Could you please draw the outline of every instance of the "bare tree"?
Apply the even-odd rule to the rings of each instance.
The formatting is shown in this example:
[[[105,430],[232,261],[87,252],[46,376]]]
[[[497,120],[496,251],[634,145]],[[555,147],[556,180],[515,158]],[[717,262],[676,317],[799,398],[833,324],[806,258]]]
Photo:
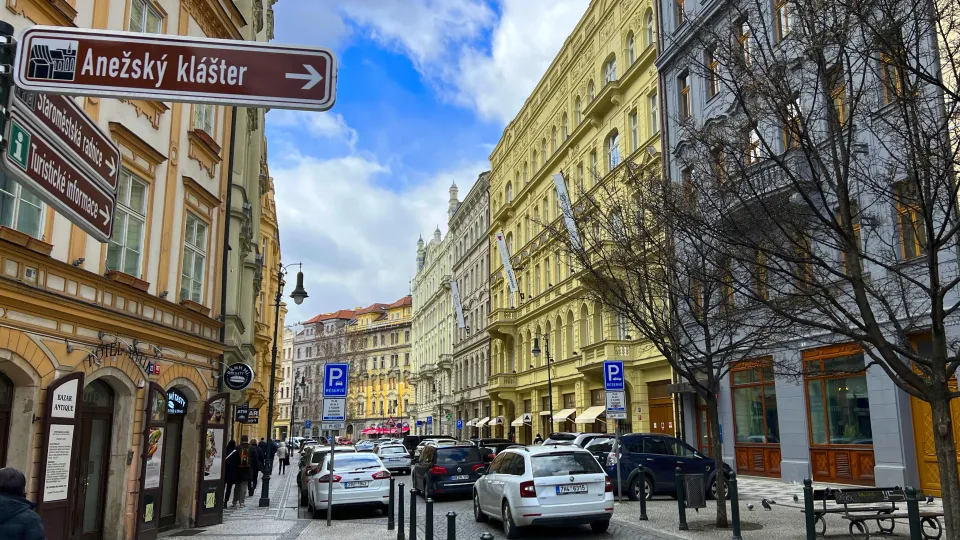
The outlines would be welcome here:
[[[956,85],[960,68],[960,6],[942,0],[825,0],[782,3],[772,17],[766,0],[732,1],[725,18],[698,27],[697,50],[687,51],[686,60],[718,96],[713,122],[698,120],[679,111],[673,118],[679,127],[673,152],[682,171],[674,181],[704,201],[698,213],[684,212],[680,220],[696,220],[706,242],[744,271],[733,274],[735,285],[760,312],[791,322],[806,338],[829,343],[848,341],[861,345],[869,367],[881,368],[899,388],[931,406],[940,485],[945,508],[948,538],[960,538],[960,485],[951,402],[959,397],[955,378],[960,364],[960,335],[948,329],[958,322],[960,274],[958,270],[958,187],[955,176],[960,152],[960,102]]]

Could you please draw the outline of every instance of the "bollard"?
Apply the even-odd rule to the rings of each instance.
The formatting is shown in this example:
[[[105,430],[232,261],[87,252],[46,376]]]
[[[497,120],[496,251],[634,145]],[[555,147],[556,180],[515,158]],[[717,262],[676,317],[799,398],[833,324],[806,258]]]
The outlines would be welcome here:
[[[641,471],[640,475],[639,484],[640,515],[639,518],[640,521],[644,521],[648,520],[646,509],[646,493],[645,480],[646,476],[644,472],[642,467],[639,467]]]
[[[731,472],[728,482],[728,493],[731,504],[732,529],[732,540],[742,540],[741,531],[740,514],[737,478],[735,472]],[[723,474],[724,470],[721,466],[719,474]]]
[[[488,532],[486,532],[482,534],[481,533],[480,540],[494,540],[494,538],[492,534]]]
[[[416,490],[411,488],[410,493],[410,517],[409,540],[416,540],[417,523],[416,514]]]
[[[446,514],[447,518],[447,540],[456,540],[456,519],[457,515],[456,512],[451,511]]]
[[[433,504],[434,502],[432,498],[427,498],[425,502],[425,540],[433,540]]]
[[[676,477],[677,495],[679,515],[679,530],[689,530],[686,519],[685,496],[685,487],[683,481],[683,476],[680,467],[676,467]]]
[[[905,494],[909,526],[910,536],[911,540],[922,540],[922,530],[916,488],[908,487],[904,490]]]
[[[397,507],[399,508],[397,519],[398,519],[397,528],[397,540],[405,540],[404,523],[404,514],[403,510],[404,506],[404,490],[405,484],[400,482],[399,486]]]
[[[391,477],[389,482],[390,488],[388,500],[388,530],[394,530],[395,524],[395,503],[394,498],[395,482],[395,478]]]
[[[811,479],[808,478],[803,481],[804,510],[805,516],[806,540],[816,540],[814,503],[812,483]]]

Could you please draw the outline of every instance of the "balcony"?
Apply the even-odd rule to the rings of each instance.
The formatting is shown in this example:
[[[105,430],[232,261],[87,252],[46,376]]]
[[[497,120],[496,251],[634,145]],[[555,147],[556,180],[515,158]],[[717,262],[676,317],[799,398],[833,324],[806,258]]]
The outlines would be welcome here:
[[[434,377],[437,366],[434,362],[427,362],[422,364],[421,364],[419,372],[421,379],[433,379]]]
[[[517,376],[514,374],[499,374],[495,375],[491,375],[488,380],[488,392],[510,391],[517,389]]]
[[[620,87],[620,81],[614,80],[606,83],[601,89],[594,99],[583,109],[583,116],[592,122],[598,123],[602,121],[602,116],[622,103],[622,93]]]
[[[453,363],[453,354],[441,354],[439,358],[438,368],[445,370],[451,370]]]
[[[576,363],[577,370],[583,373],[591,372],[595,371],[600,372],[604,360],[631,360],[632,341],[627,340],[605,340],[583,347]]]
[[[513,337],[517,310],[514,308],[499,308],[492,311],[489,316],[487,330],[493,337],[497,337],[502,339]]]

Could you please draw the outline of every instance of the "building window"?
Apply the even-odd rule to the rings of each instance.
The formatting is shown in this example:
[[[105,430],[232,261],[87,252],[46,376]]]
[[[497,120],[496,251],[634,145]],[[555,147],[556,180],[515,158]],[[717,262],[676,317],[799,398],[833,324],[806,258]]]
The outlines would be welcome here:
[[[648,11],[646,16],[645,23],[645,29],[646,39],[645,46],[648,47],[654,45],[654,38],[655,40],[654,30],[655,28],[653,15],[652,11]]]
[[[850,209],[854,244],[853,248],[859,253],[862,245],[861,227],[858,204],[851,202]],[[841,245],[841,256],[844,272],[850,274],[847,258],[847,250]],[[837,211],[837,218],[838,224],[843,225],[843,220],[839,208]],[[863,267],[863,262],[862,257],[858,257],[860,261],[860,268],[862,273]]]
[[[129,31],[133,32],[152,33],[163,33],[162,25],[163,21],[163,17],[153,4],[153,3],[146,0],[131,0],[131,4],[129,26]]]
[[[207,241],[207,225],[197,217],[188,212],[186,216],[186,221],[184,241],[180,298],[202,303]]]
[[[588,102],[592,102],[595,97],[595,89],[594,82],[592,79],[588,82],[588,86],[587,91]]]
[[[845,354],[838,348],[839,355],[830,358],[804,359],[804,373],[811,438],[813,445],[872,445],[872,430],[870,416],[870,408],[863,353],[859,352]],[[809,355],[824,356],[817,351],[804,351],[804,357]]]
[[[799,147],[802,130],[801,117],[801,113],[799,97],[797,97],[794,102],[788,105],[786,113],[786,120],[783,125],[783,137],[784,151]]]
[[[632,30],[627,37],[627,53],[628,65],[632,65],[636,60],[635,51],[635,38]]]
[[[595,179],[599,173],[597,152],[595,150],[590,153],[590,158],[592,178]],[[590,183],[592,184],[595,182],[593,181]]]
[[[711,167],[717,187],[725,184],[727,175],[725,150],[723,146],[717,146],[711,150]]]
[[[880,59],[884,101],[886,103],[890,103],[902,96],[904,76],[903,70],[898,66],[894,64],[895,60],[886,54],[881,54]]]
[[[575,100],[575,121],[576,125],[580,124],[582,120],[582,108],[581,99],[578,95]]]
[[[924,254],[926,250],[926,239],[925,222],[922,214],[919,196],[916,183],[908,180],[899,183],[894,186],[894,192],[898,217],[898,224],[900,231],[901,253],[903,259],[908,261]]]
[[[619,134],[615,129],[611,134],[608,135],[606,143],[608,156],[608,172],[612,172],[620,163]]]
[[[604,76],[604,84],[616,81],[617,77],[616,64],[616,60],[615,56],[611,56],[605,65]]]
[[[790,31],[793,25],[793,14],[790,8],[788,0],[775,0],[774,5],[776,24],[777,37],[778,41],[783,39]]]
[[[562,135],[564,141],[569,137],[568,118],[565,112],[562,116]]]
[[[630,151],[632,153],[637,151],[639,147],[639,126],[638,113],[636,108],[629,113],[629,120],[631,144]]]
[[[659,122],[658,99],[657,94],[654,93],[648,96],[648,106],[650,126],[649,125],[651,137],[659,133]]]
[[[708,99],[712,98],[718,94],[720,90],[719,63],[715,54],[712,50],[707,52],[707,91]]]
[[[577,166],[577,182],[580,190],[582,190],[584,186],[584,167],[581,161]]]
[[[744,20],[738,25],[738,37],[737,35],[741,56],[745,66],[750,67],[752,61],[751,38],[751,30],[748,21]]]
[[[764,252],[758,249],[754,257],[755,263],[755,289],[757,296],[763,299],[768,299],[769,297],[768,274],[767,276],[766,256]]]
[[[674,0],[675,19],[676,27],[678,28],[684,23],[686,19],[685,12],[685,0]]]
[[[547,143],[544,137],[541,142],[541,167],[545,165],[548,158],[547,149]]]
[[[0,225],[12,228],[39,239],[41,235],[41,226],[43,210],[43,204],[39,198],[16,182],[5,173],[0,172]]]
[[[691,117],[692,111],[692,107],[690,91],[690,77],[689,73],[683,73],[678,80],[678,85],[680,105],[680,114],[681,120],[685,120]]]
[[[770,358],[758,361],[744,361],[731,368],[731,391],[733,398],[735,437],[736,443],[753,444],[779,444],[780,440],[774,373]]]
[[[830,98],[834,108],[838,124],[842,127],[847,122],[847,99],[844,74],[842,69],[838,67],[831,72],[830,79]]]
[[[107,247],[106,266],[108,270],[112,270],[139,277],[142,257],[145,228],[148,186],[125,169],[120,170],[118,199],[115,213],[113,231]]]
[[[198,129],[203,131],[212,137],[214,134],[214,126],[215,106],[211,104],[194,104],[194,115],[193,128]]]
[[[513,187],[511,183],[508,183],[505,189],[505,195],[507,204],[511,204],[513,201]]]
[[[551,140],[551,154],[555,153],[557,149],[557,131],[556,127],[552,127]]]

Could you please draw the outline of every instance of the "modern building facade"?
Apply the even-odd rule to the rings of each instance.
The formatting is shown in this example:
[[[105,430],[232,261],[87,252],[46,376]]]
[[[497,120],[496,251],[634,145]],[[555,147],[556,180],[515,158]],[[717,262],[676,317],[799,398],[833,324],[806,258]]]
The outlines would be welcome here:
[[[416,388],[416,411],[414,427],[422,434],[453,434],[455,429],[452,389],[454,328],[456,324],[451,293],[451,286],[453,262],[450,233],[444,239],[438,226],[430,242],[425,244],[421,236],[417,243],[416,272],[412,285],[414,374],[413,383]],[[455,183],[449,189],[448,219],[452,219],[459,205],[458,189]]]
[[[296,334],[293,339],[293,352],[292,367],[294,374],[292,382],[294,387],[290,390],[296,412],[291,421],[292,435],[309,437],[335,435],[340,435],[344,433],[321,430],[323,367],[327,362],[347,362],[347,328],[355,316],[355,312],[351,310],[339,310],[335,312],[318,315],[301,324],[302,328]],[[310,427],[306,427],[306,422],[310,422]]]
[[[492,362],[488,390],[492,405],[489,423],[495,436],[512,436],[522,443],[530,443],[535,435],[558,431],[615,431],[613,423],[604,421],[605,399],[601,370],[603,360],[624,359],[630,415],[623,429],[675,433],[673,401],[667,390],[672,374],[665,360],[640,341],[604,307],[585,300],[581,284],[561,246],[550,239],[542,224],[559,222],[561,218],[553,175],[562,171],[573,203],[582,194],[596,193],[599,185],[617,176],[627,160],[648,167],[658,164],[660,122],[658,84],[655,67],[657,31],[654,4],[650,1],[593,1],[491,154],[489,251],[492,306],[488,323]],[[495,235],[502,230],[520,288],[516,295],[509,290]],[[532,355],[535,340],[543,354]]]
[[[121,150],[119,197],[111,240],[101,245],[9,177],[0,177],[0,256],[4,270],[0,280],[0,466],[14,467],[26,473],[28,499],[38,501],[47,539],[105,539],[154,538],[158,530],[220,520],[220,498],[203,496],[221,472],[213,466],[228,440],[227,400],[216,397],[221,363],[246,360],[253,365],[254,275],[261,174],[264,161],[263,112],[219,106],[128,100],[81,98],[76,101]],[[273,37],[272,1],[246,0],[224,3],[205,0],[95,0],[82,2],[8,1],[4,19],[15,27],[15,35],[35,24],[265,41]],[[231,182],[234,187],[231,208],[225,207]],[[249,198],[252,208],[247,211],[241,191]],[[54,401],[73,405],[54,409]]]
[[[490,252],[488,248],[487,233],[489,226],[489,172],[483,172],[478,178],[449,221],[449,234],[453,256],[453,279],[457,283],[464,319],[464,329],[454,324],[453,333],[453,419],[463,427],[455,432],[459,439],[463,439],[488,433],[490,428],[479,428],[475,425],[484,420],[489,421],[491,406],[487,392],[487,380],[490,362],[490,338],[486,331],[486,325],[491,306],[489,283]]]
[[[290,428],[293,380],[294,375],[293,366],[293,348],[296,331],[291,326],[285,326],[282,333],[282,346],[279,353],[280,373],[277,383],[276,405],[277,409],[277,420],[275,421],[274,438],[280,441],[286,441],[291,435]]]
[[[377,434],[377,430],[402,434],[409,428],[409,417],[413,402],[409,382],[412,370],[411,345],[412,300],[409,295],[389,304],[376,303],[365,308],[355,310],[355,316],[347,328],[348,356],[346,360],[350,365],[350,380],[347,403],[347,435],[354,439]]]

